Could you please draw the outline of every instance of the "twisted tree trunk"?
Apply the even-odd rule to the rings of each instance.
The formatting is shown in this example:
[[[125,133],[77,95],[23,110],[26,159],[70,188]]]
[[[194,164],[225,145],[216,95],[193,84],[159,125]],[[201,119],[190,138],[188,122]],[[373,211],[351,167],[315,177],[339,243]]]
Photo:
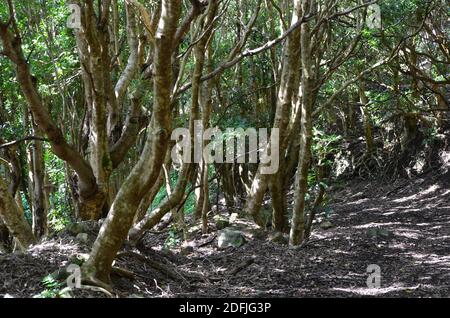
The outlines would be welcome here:
[[[174,47],[174,40],[181,9],[181,2],[177,0],[163,0],[159,28],[155,36],[154,45],[154,99],[153,114],[146,143],[142,155],[119,191],[106,219],[94,244],[88,261],[84,264],[83,269],[86,279],[106,283],[110,282],[110,272],[113,261],[122,244],[126,238],[140,203],[145,194],[149,191],[159,176],[169,142],[171,127],[171,110],[172,58]]]

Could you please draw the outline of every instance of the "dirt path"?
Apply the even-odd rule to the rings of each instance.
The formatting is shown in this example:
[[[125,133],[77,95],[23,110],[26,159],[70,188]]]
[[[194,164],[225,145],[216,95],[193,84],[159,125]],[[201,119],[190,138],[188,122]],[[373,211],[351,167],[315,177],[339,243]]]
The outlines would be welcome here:
[[[310,242],[300,249],[293,249],[268,241],[266,232],[252,231],[247,243],[239,248],[217,249],[217,239],[211,240],[217,233],[204,237],[198,234],[198,240],[191,243],[197,246],[187,256],[179,250],[164,252],[160,250],[167,234],[149,235],[145,243],[147,247],[135,252],[159,262],[174,265],[172,274],[156,270],[142,258],[124,257],[117,261],[117,265],[134,273],[136,278],[118,277],[113,278],[118,296],[155,297],[351,297],[371,296],[392,297],[450,297],[450,186],[441,182],[442,177],[429,175],[425,179],[401,180],[389,185],[365,181],[355,182],[334,192],[330,220],[335,227],[325,230],[316,225]],[[85,252],[89,249],[64,238],[36,246],[30,255],[0,255],[0,297],[7,295],[31,297],[44,289],[40,282],[44,276],[61,266],[67,266],[69,254]],[[366,283],[368,276],[367,267],[372,264],[379,266],[381,273],[381,288],[368,288]],[[86,296],[106,296],[90,293]],[[322,213],[317,220],[325,218]]]
[[[300,250],[291,250],[266,241],[254,240],[240,249],[219,253],[212,251],[212,255],[199,256],[190,259],[204,271],[218,271],[225,268],[225,273],[244,260],[254,258],[252,265],[233,276],[194,291],[191,295],[242,296],[302,296],[319,297],[323,296],[356,297],[369,295],[391,297],[450,297],[450,186],[439,181],[439,176],[427,176],[427,179],[401,180],[391,185],[369,182],[359,182],[333,194],[335,201],[332,205],[333,212],[329,218],[335,227],[326,231],[316,227],[310,243]],[[378,265],[381,270],[381,288],[367,288],[367,267],[371,264]],[[380,229],[388,237],[372,235],[375,228]]]

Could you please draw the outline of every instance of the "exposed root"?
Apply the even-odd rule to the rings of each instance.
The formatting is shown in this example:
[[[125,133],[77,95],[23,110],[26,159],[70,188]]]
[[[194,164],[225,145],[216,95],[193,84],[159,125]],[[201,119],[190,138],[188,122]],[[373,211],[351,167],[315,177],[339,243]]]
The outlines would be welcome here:
[[[188,283],[188,282],[185,277],[178,272],[176,268],[176,267],[171,264],[164,264],[155,261],[146,257],[145,256],[135,252],[129,251],[125,251],[118,254],[117,258],[129,257],[133,257],[138,259],[143,262],[147,263],[149,265],[153,268],[161,272],[166,275],[170,278],[177,281],[182,281],[186,283]]]

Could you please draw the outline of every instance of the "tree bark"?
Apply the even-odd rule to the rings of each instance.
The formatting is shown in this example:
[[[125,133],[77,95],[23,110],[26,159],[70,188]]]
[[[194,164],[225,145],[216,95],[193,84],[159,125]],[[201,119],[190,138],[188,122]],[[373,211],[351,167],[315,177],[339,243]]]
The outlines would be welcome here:
[[[153,114],[145,147],[139,160],[122,186],[101,229],[98,237],[94,244],[89,258],[83,267],[83,272],[88,280],[98,281],[109,284],[112,263],[119,249],[126,238],[141,200],[157,179],[161,170],[170,137],[171,125],[171,104],[172,64],[171,58],[173,54],[174,44],[174,38],[181,10],[181,2],[177,0],[163,0],[159,28],[155,36],[154,69],[154,99]]]
[[[87,206],[83,211],[91,211],[96,205],[92,203],[97,200],[98,188],[95,176],[91,167],[87,161],[71,146],[66,141],[62,132],[57,126],[53,120],[49,112],[44,105],[36,86],[36,79],[31,74],[28,63],[23,53],[20,35],[17,30],[13,34],[9,29],[11,25],[7,24],[0,27],[0,35],[3,45],[3,53],[16,65],[16,72],[17,80],[26,99],[29,107],[33,115],[35,122],[46,136],[50,143],[53,153],[61,159],[67,162],[75,171],[78,177],[78,190],[81,204]]]
[[[300,151],[295,186],[295,198],[291,226],[289,243],[292,247],[303,243],[305,232],[305,198],[308,188],[308,174],[311,157],[312,129],[312,108],[314,101],[314,87],[315,77],[313,73],[312,45],[311,40],[311,31],[309,23],[305,23],[301,29],[301,65],[302,69],[301,82],[301,128]],[[306,0],[302,0],[302,8],[303,12],[310,12],[310,2]]]
[[[33,191],[33,206],[32,210],[33,214],[33,220],[32,227],[34,236],[39,239],[47,234],[47,208],[45,192],[45,167],[42,141],[33,141],[32,155],[33,159],[32,161]],[[33,122],[33,131],[35,136],[40,136],[41,134],[38,127]]]
[[[363,79],[362,78],[359,82],[359,94],[361,106],[361,110],[363,121],[364,129],[366,144],[366,150],[368,155],[372,154],[374,150],[374,146],[372,130],[371,118],[369,110],[367,108],[369,101],[366,95],[365,88],[365,83]]]
[[[282,69],[280,79],[280,84],[278,92],[275,117],[273,127],[279,129],[279,152],[280,156],[284,156],[289,133],[289,116],[293,108],[294,98],[298,89],[299,73],[300,59],[299,61],[300,45],[300,26],[288,36],[283,49]],[[280,170],[274,176],[261,174],[260,167],[252,183],[250,196],[247,201],[246,210],[254,219],[256,223],[261,226],[265,225],[262,218],[259,213],[263,200],[271,178],[277,178]],[[291,25],[295,25],[302,17],[302,12],[300,0],[294,0],[294,8]],[[278,216],[282,213],[282,206],[276,204],[275,209]]]
[[[1,219],[7,227],[10,233],[17,241],[19,246],[22,250],[26,250],[29,246],[36,242],[32,232],[31,228],[24,216],[20,211],[15,200],[9,191],[5,181],[1,176],[0,178],[0,217]]]

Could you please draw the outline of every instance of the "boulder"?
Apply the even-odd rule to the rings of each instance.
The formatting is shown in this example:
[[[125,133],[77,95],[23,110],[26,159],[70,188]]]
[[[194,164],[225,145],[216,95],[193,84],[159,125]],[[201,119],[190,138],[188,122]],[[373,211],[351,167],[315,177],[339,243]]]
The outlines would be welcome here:
[[[377,228],[370,228],[366,231],[366,235],[370,238],[376,238],[377,236]]]
[[[393,236],[393,233],[392,232],[388,230],[383,228],[379,228],[378,231],[378,236],[383,239],[387,239]]]
[[[378,239],[385,240],[391,238],[393,235],[394,234],[390,231],[386,229],[378,227],[372,227],[367,230],[366,233],[367,236],[372,239]]]
[[[226,228],[231,225],[230,224],[229,220],[222,216],[218,214],[219,215],[215,215],[213,218],[214,221],[218,230],[221,230]]]
[[[88,243],[89,238],[87,233],[80,233],[76,236],[76,240],[81,243],[85,243],[84,244]]]
[[[219,235],[218,238],[218,247],[221,248],[234,247],[238,247],[242,246],[245,242],[245,239],[242,233],[239,231],[228,228],[222,230]]]
[[[321,221],[320,226],[321,228],[326,230],[334,227],[334,225],[328,220],[326,220],[322,222]]]

